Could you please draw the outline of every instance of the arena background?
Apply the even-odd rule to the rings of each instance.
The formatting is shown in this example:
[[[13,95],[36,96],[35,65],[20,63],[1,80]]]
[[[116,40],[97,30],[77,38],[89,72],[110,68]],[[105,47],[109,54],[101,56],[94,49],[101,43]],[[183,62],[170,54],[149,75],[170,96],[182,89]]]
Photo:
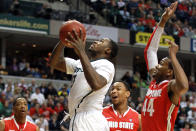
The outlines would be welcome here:
[[[140,112],[142,104],[149,82],[149,77],[147,72],[143,55],[143,51],[148,39],[156,24],[160,19],[165,7],[171,4],[175,0],[58,0],[0,0],[0,92],[0,114],[1,118],[10,116],[12,112],[12,103],[15,98],[22,95],[28,99],[29,115],[35,123],[44,115],[45,116],[41,128],[44,131],[48,130],[53,131],[61,130],[65,131],[68,129],[69,121],[65,122],[60,128],[59,123],[62,118],[63,111],[67,111],[67,97],[70,88],[71,76],[65,74],[57,71],[52,71],[47,63],[48,59],[53,48],[59,40],[58,35],[59,29],[63,22],[69,19],[76,19],[84,24],[87,32],[87,48],[92,41],[100,39],[104,37],[109,37],[119,44],[119,53],[114,62],[116,70],[115,80],[123,79],[129,83],[132,96],[129,101],[129,105]],[[175,127],[175,131],[196,131],[196,80],[195,82],[196,70],[196,0],[178,0],[179,4],[174,17],[166,25],[164,34],[161,39],[158,55],[159,59],[168,56],[167,44],[165,42],[166,38],[176,42],[179,46],[180,50],[177,56],[183,67],[189,79],[189,90],[187,94],[181,98],[181,102]],[[46,99],[40,102],[31,97],[37,87]],[[70,48],[65,48],[65,55],[76,59],[77,57]],[[110,104],[109,96],[107,94],[104,105]]]

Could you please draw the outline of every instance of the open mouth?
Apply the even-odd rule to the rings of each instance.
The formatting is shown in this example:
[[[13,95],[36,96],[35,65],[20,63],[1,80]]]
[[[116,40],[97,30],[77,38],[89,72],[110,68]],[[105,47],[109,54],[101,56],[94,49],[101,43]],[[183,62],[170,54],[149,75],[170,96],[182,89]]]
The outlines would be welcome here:
[[[26,113],[26,111],[24,110],[22,110],[19,112]]]
[[[116,96],[112,96],[112,99],[117,99],[119,97],[115,95]]]

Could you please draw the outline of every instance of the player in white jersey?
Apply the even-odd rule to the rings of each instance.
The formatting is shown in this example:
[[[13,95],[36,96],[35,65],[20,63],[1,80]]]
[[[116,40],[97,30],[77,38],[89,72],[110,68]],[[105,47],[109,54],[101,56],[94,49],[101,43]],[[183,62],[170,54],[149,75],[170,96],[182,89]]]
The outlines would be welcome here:
[[[114,66],[110,61],[112,59],[117,55],[118,49],[117,45],[111,40],[107,38],[105,38],[99,41],[94,41],[89,48],[89,58],[85,51],[85,42],[82,41],[82,32],[80,31],[81,35],[80,39],[79,36],[73,29],[73,33],[78,37],[74,38],[69,32],[71,40],[73,41],[65,40],[70,43],[74,46],[75,53],[79,56],[79,60],[75,60],[71,58],[64,57],[64,47],[65,43],[59,42],[55,48],[53,52],[50,60],[50,64],[52,68],[65,72],[68,74],[73,74],[73,83],[68,99],[69,112],[71,117],[70,131],[109,131],[109,128],[107,124],[107,121],[102,114],[102,106],[104,98],[113,80],[114,75],[115,71]]]

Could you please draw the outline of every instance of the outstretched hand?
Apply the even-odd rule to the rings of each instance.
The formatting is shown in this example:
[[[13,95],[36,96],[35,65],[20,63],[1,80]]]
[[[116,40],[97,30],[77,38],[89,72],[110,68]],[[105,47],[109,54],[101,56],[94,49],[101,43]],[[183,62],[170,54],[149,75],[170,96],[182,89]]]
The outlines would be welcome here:
[[[83,34],[81,28],[80,31],[80,35],[77,33],[75,29],[72,30],[72,31],[74,35],[71,34],[71,32],[68,32],[68,33],[70,40],[66,39],[64,40],[69,43],[74,47],[74,50],[78,56],[80,51],[85,51],[85,40],[83,40]]]
[[[169,40],[167,40],[168,44],[170,45],[169,48],[169,52],[170,58],[172,55],[176,55],[177,51],[178,53],[179,47],[176,43]]]
[[[168,20],[168,19],[172,17],[174,13],[175,12],[178,5],[178,1],[175,2],[170,5],[170,7],[167,7],[165,11],[162,15],[160,23],[164,24],[165,26],[165,24]]]

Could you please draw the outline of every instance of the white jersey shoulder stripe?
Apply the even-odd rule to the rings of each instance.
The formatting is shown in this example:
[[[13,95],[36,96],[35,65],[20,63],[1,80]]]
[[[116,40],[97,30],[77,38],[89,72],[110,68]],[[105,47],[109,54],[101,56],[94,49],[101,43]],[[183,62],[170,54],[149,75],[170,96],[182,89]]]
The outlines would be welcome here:
[[[161,82],[157,85],[160,86],[165,83],[168,82],[169,82],[169,80],[165,80]]]
[[[36,124],[31,121],[27,119],[27,123],[28,122],[32,124]]]
[[[12,116],[10,117],[4,118],[4,120],[11,120],[15,117]]]

